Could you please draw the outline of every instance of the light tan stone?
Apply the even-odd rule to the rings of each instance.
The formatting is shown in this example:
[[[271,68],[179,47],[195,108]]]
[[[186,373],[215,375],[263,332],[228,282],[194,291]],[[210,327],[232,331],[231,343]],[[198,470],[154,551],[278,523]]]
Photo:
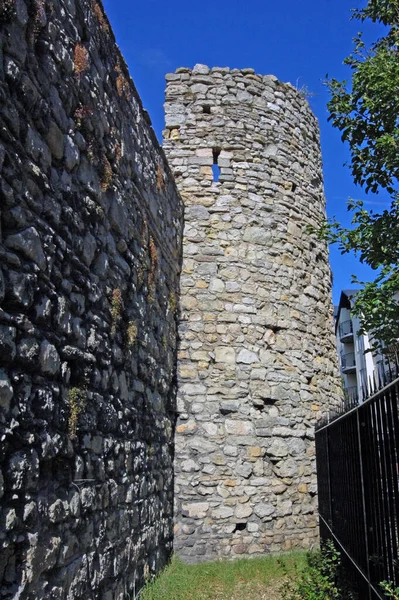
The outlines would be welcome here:
[[[239,436],[244,435],[249,435],[254,432],[254,427],[251,421],[244,421],[238,420],[226,419],[225,425],[226,433]]]
[[[226,479],[223,483],[224,486],[229,487],[236,487],[237,483],[235,480],[230,479]]]
[[[238,504],[235,509],[235,517],[241,519],[243,519],[249,517],[253,512],[253,510],[249,503],[245,503],[247,504]]]
[[[215,349],[215,358],[216,362],[235,364],[236,357],[234,348],[226,346],[220,346]]]
[[[182,434],[189,434],[195,432],[197,429],[197,425],[195,421],[191,420],[186,423],[177,426],[176,429],[177,433]]]
[[[205,517],[210,506],[208,502],[199,502],[195,503],[191,503],[183,504],[182,507],[183,511],[187,512],[189,517],[196,519],[203,518]]]

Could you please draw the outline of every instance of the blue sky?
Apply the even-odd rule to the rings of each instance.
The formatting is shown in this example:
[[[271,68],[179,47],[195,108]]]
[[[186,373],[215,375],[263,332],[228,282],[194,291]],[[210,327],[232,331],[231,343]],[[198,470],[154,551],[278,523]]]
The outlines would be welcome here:
[[[104,6],[113,28],[117,40],[144,105],[150,114],[154,128],[160,140],[164,122],[163,110],[165,74],[181,66],[193,67],[197,63],[235,68],[253,67],[259,74],[273,74],[283,81],[289,81],[298,87],[306,86],[314,95],[309,102],[320,122],[328,216],[336,216],[342,223],[349,224],[346,202],[349,197],[360,198],[366,201],[366,208],[378,211],[383,205],[382,197],[365,194],[352,183],[350,169],[343,164],[350,158],[347,149],[340,139],[340,134],[327,121],[328,90],[321,84],[326,75],[340,79],[350,77],[349,69],[343,66],[342,61],[352,50],[352,39],[359,29],[360,23],[350,20],[350,8],[365,6],[365,0],[288,0],[278,2],[269,0],[228,0],[192,2],[185,0],[148,0],[138,3],[125,0],[104,0]],[[341,256],[337,248],[331,247],[330,258],[334,276],[333,302],[338,302],[341,289],[351,287],[351,273],[367,280],[373,272],[349,255]],[[365,40],[373,40],[378,32],[377,26],[364,24]]]

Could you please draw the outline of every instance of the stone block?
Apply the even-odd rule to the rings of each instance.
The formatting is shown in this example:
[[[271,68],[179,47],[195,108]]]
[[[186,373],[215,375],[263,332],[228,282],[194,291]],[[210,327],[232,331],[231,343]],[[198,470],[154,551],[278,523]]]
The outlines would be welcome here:
[[[24,256],[38,265],[42,271],[46,269],[46,261],[43,250],[39,234],[34,227],[30,227],[17,234],[8,236],[4,242],[7,247],[21,253]]]
[[[282,440],[277,438],[278,439],[274,439],[270,446],[268,447],[266,451],[269,456],[274,457],[283,457],[288,456],[289,452],[289,447],[286,442]]]
[[[226,433],[228,434],[240,436],[246,436],[252,434],[254,429],[253,423],[250,421],[234,420],[230,419],[226,419],[225,424]]]
[[[275,507],[271,504],[265,503],[258,503],[254,508],[254,512],[256,516],[257,516],[261,519],[271,519],[272,515],[274,515],[276,511]]]
[[[201,64],[196,64],[193,69],[192,74],[195,75],[207,75],[210,73],[210,69],[208,66]]]
[[[56,123],[52,121],[49,128],[46,138],[47,143],[53,156],[58,160],[62,159],[64,155],[64,148],[65,142],[64,135]]]
[[[54,345],[50,344],[46,339],[40,346],[40,350],[39,361],[42,372],[52,376],[58,373],[60,369],[61,363],[59,355]]]
[[[259,362],[259,358],[256,352],[251,351],[246,349],[243,349],[238,352],[237,359],[237,363],[250,364],[257,363]]]
[[[234,516],[239,519],[245,519],[251,516],[253,512],[253,510],[248,501],[247,503],[241,504],[237,504],[236,508],[235,509]]]
[[[236,360],[235,348],[227,347],[220,346],[215,348],[215,362],[220,363],[235,364]]]
[[[8,375],[4,370],[0,369],[0,408],[7,413],[10,407],[10,402],[13,396],[13,388],[8,377]]]
[[[189,517],[195,519],[205,518],[207,514],[210,507],[210,504],[207,502],[194,502],[192,503],[183,503],[182,508],[183,514],[185,514]]]
[[[0,325],[0,361],[3,363],[8,363],[14,359],[16,355],[16,345],[15,341],[16,335],[16,328],[7,326]]]
[[[254,244],[265,246],[269,246],[271,239],[271,234],[269,229],[257,227],[247,227],[244,233],[243,240],[244,241],[249,243]]]
[[[234,514],[234,510],[230,507],[226,506],[222,506],[212,511],[212,518],[216,520],[226,519],[232,517]]]

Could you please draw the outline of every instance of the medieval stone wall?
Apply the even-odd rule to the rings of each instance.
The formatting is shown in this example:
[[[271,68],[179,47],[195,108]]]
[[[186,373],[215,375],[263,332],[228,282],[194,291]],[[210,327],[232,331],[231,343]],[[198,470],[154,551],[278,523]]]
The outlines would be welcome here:
[[[187,560],[254,554],[310,546],[317,538],[314,424],[320,411],[340,401],[331,315],[330,276],[326,246],[307,233],[306,226],[319,224],[325,212],[317,124],[306,102],[295,89],[271,76],[260,77],[251,70],[210,69],[202,65],[167,76],[165,150],[186,206],[178,413],[174,490],[173,471],[176,376],[177,315],[181,255],[183,208],[175,182],[117,47],[99,0],[3,0],[0,4],[0,593],[3,599],[38,600],[123,600],[134,597],[148,575],[158,571],[171,555],[173,536],[173,505],[175,501],[175,549]]]
[[[176,312],[181,249],[182,205],[168,167],[115,42],[107,20],[98,0],[1,0],[0,5],[0,449],[0,595],[2,599],[39,600],[118,600],[133,598],[147,576],[163,567],[171,552],[173,531],[173,437],[175,402]]]
[[[314,453],[314,424],[321,410],[339,403],[340,391],[332,323],[331,278],[326,245],[307,232],[307,225],[319,226],[325,213],[318,126],[306,100],[290,85],[281,83],[273,76],[258,76],[252,69],[234,70],[197,65],[193,70],[183,68],[167,76],[165,151],[186,206],[180,332],[178,421],[176,431],[175,481],[176,525],[175,548],[184,559],[193,561],[224,556],[247,555],[309,547],[317,541],[316,467]]]

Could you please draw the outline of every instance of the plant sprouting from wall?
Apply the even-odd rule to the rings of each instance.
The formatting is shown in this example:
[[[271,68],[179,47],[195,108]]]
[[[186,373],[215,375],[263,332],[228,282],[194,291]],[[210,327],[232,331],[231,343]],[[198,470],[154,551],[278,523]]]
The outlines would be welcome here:
[[[156,276],[158,265],[158,256],[156,246],[153,238],[150,234],[149,246],[150,268],[148,278],[149,298],[149,302],[152,303],[154,299],[155,290]]]
[[[113,174],[111,165],[107,158],[105,154],[102,154],[100,160],[100,187],[103,192],[105,192],[109,189],[112,179]]]
[[[80,105],[75,111],[74,115],[74,119],[75,119],[77,123],[77,127],[80,129],[84,120],[92,116],[93,112],[92,108],[88,105]]]
[[[74,50],[74,67],[75,75],[79,77],[84,72],[88,69],[89,62],[89,58],[88,51],[82,44],[76,43]]]
[[[311,91],[307,85],[305,84],[300,85],[299,81],[300,79],[299,77],[296,81],[295,87],[298,92],[304,99],[308,99],[315,96],[315,93]]]
[[[176,294],[172,291],[173,292],[170,292],[168,299],[168,303],[170,311],[174,314],[175,314],[177,307],[177,298]]]
[[[137,326],[136,325],[133,321],[130,321],[128,325],[127,332],[127,338],[128,346],[131,347],[135,342],[137,338],[138,330]]]
[[[121,290],[118,288],[112,291],[111,300],[111,319],[112,317],[111,331],[114,335],[117,325],[121,318],[122,314],[123,306],[123,302]]]
[[[91,4],[91,8],[99,23],[101,29],[104,33],[108,33],[110,29],[108,22],[100,6],[96,0],[92,0]]]
[[[144,271],[143,267],[138,267],[137,270],[137,284],[140,289],[143,284],[144,282]]]
[[[158,163],[157,168],[157,191],[161,191],[164,189],[165,185],[164,180],[162,167],[160,163]]]
[[[120,97],[124,96],[129,102],[131,98],[131,91],[129,83],[124,74],[120,63],[120,59],[118,56],[117,62],[115,67],[115,71],[117,72],[116,86],[118,94]]]
[[[122,157],[122,150],[121,145],[117,142],[115,142],[114,146],[115,162],[118,166]]]
[[[70,439],[74,439],[76,436],[78,424],[78,420],[80,415],[83,411],[86,405],[86,394],[84,390],[80,388],[76,387],[72,387],[68,392],[69,415],[68,424],[68,434]]]

